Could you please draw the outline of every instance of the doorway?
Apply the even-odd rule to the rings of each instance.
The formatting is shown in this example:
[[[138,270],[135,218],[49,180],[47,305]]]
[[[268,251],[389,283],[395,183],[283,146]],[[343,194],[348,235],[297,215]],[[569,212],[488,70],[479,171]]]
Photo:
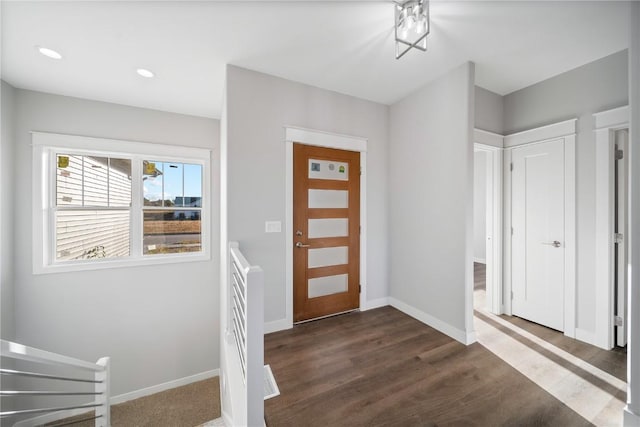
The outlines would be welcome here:
[[[505,288],[505,314],[512,315],[561,331],[568,337],[575,338],[576,289],[575,142],[576,119],[566,121],[511,135],[505,137]]]
[[[614,326],[615,346],[624,347],[627,343],[627,299],[628,289],[627,285],[628,243],[628,222],[627,216],[628,208],[628,144],[629,134],[628,129],[615,130],[614,143],[614,243],[614,319]]]
[[[479,304],[490,313],[497,314],[502,314],[503,310],[502,283],[502,189],[503,136],[476,129],[474,133],[474,195],[474,236],[473,240],[474,282],[474,287],[481,287],[483,292],[473,292],[474,298],[474,306]],[[482,295],[482,301],[478,301],[479,295]]]
[[[285,231],[286,252],[285,263],[285,318],[265,324],[265,333],[269,333],[292,328],[294,323],[294,304],[293,267],[294,251],[299,249],[294,246],[294,217],[293,213],[294,173],[294,144],[302,144],[307,146],[322,147],[355,152],[359,154],[360,168],[360,195],[359,222],[360,226],[359,241],[359,309],[364,310],[379,307],[380,303],[376,300],[372,301],[367,301],[367,153],[368,140],[362,137],[338,134],[323,131],[287,126],[284,130],[285,158]]]
[[[487,152],[474,148],[474,197],[473,201],[474,213],[473,227],[474,231],[473,259],[474,265],[474,306],[486,307],[486,303],[485,298],[486,294],[487,258],[486,253],[490,238],[487,231],[487,222],[488,218],[487,211],[487,174],[488,170],[487,159]]]
[[[595,176],[596,180],[595,203],[596,212],[595,266],[596,300],[595,315],[595,332],[585,336],[585,340],[605,349],[624,346],[626,342],[626,324],[628,287],[630,278],[628,274],[629,220],[628,216],[629,202],[629,106],[594,113],[596,150],[595,157]]]
[[[311,146],[295,143],[293,149],[293,230],[293,263],[294,323],[341,313],[359,308],[360,267],[359,262],[360,234],[360,156],[358,152]]]

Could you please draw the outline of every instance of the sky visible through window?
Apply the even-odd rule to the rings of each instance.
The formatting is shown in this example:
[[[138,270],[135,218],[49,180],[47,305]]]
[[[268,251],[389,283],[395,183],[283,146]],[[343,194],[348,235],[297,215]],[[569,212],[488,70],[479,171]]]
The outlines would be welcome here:
[[[155,169],[152,173],[151,166],[145,166],[145,174],[143,187],[145,200],[152,202],[165,201],[165,207],[168,200],[174,205],[182,206],[184,201],[184,206],[193,206],[189,200],[200,200],[202,196],[202,166],[194,164],[186,164],[171,162],[150,161],[147,163],[155,165]]]

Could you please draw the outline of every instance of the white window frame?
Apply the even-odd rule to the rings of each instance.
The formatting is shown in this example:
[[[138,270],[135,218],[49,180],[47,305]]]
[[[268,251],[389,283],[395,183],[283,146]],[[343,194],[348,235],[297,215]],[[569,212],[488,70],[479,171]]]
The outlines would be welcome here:
[[[201,261],[209,261],[211,254],[211,220],[213,214],[211,210],[211,151],[207,149],[140,142],[38,132],[32,132],[33,157],[32,162],[32,224],[33,274],[40,274],[162,264]],[[143,217],[142,186],[132,181],[132,192],[130,238],[130,256],[126,257],[71,261],[55,261],[55,227],[53,211],[56,203],[55,192],[55,156],[59,153],[68,153],[80,155],[98,155],[115,158],[132,159],[132,177],[142,176],[142,160],[177,162],[202,165],[203,169],[201,221],[201,234],[202,252],[143,255],[142,247],[143,227]]]

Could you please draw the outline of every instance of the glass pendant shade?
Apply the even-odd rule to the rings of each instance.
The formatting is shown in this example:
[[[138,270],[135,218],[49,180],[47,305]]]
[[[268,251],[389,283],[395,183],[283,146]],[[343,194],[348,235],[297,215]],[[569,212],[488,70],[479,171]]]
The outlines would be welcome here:
[[[396,58],[397,60],[414,47],[425,52],[427,48],[427,36],[430,30],[429,19],[429,7],[428,0],[409,0],[395,4],[395,30],[396,52]]]

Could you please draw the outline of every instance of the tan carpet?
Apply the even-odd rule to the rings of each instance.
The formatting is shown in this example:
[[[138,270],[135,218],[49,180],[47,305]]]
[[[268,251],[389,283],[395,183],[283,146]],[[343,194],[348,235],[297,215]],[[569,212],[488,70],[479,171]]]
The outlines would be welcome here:
[[[206,380],[179,387],[120,404],[111,407],[111,427],[194,427],[217,418],[221,416],[219,389],[219,376]],[[55,422],[45,425],[52,426],[93,415],[88,414]],[[93,420],[74,424],[72,426],[85,427],[91,427],[95,425]]]

